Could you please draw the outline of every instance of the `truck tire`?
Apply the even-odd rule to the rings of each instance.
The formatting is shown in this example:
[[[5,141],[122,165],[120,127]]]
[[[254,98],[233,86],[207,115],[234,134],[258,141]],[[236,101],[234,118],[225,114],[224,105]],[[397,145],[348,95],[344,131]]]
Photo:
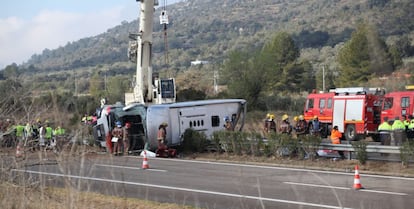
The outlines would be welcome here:
[[[346,128],[344,135],[345,135],[345,139],[348,141],[353,141],[357,140],[357,135],[355,127],[355,125],[347,125]]]

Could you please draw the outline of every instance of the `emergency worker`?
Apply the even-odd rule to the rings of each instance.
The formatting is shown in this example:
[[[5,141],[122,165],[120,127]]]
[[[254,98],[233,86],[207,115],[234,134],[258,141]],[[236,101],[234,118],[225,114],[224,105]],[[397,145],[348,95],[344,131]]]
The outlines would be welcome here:
[[[307,124],[306,120],[305,120],[303,115],[299,115],[298,120],[295,127],[295,131],[297,136],[305,135],[307,130]]]
[[[411,116],[410,115],[411,121],[410,119],[410,124],[408,125],[407,134],[407,138],[410,139],[414,139],[414,118]]]
[[[53,130],[53,134],[55,143],[54,143],[58,150],[60,150],[60,149],[63,145],[63,140],[65,133],[65,129],[60,126],[58,126]]]
[[[313,118],[311,125],[312,123],[312,125],[309,131],[310,131],[311,135],[318,136],[320,135],[320,123],[318,118],[319,117],[315,115]]]
[[[129,151],[130,142],[129,141],[129,134],[130,136],[129,132],[131,127],[131,123],[126,121],[125,126],[123,130],[124,131],[123,134],[123,151],[124,155],[127,155]]]
[[[277,128],[276,127],[275,116],[276,115],[272,114],[270,116],[269,124],[269,128],[270,132],[272,132],[276,133],[277,131],[276,132]]]
[[[267,134],[269,132],[270,128],[269,129],[270,125],[269,123],[270,121],[270,115],[272,114],[268,113],[267,113],[264,123],[263,129],[265,134]]]
[[[25,127],[26,126],[22,125],[19,124],[15,126],[16,132],[16,138],[18,141],[19,142],[23,142],[24,136],[24,131]]]
[[[299,116],[294,116],[293,120],[295,124],[296,127],[296,123],[297,124],[299,120]]]
[[[331,137],[330,135],[331,143],[334,144],[341,144],[342,133],[338,131],[338,126],[334,126],[331,132]],[[342,157],[340,158],[345,159],[345,156],[343,151],[338,151],[338,154]]]
[[[26,145],[27,141],[32,139],[33,137],[33,126],[29,123],[27,123],[24,129],[24,136],[25,140],[24,145]]]
[[[45,138],[46,128],[43,124],[39,123],[38,122],[39,128],[39,142],[40,146],[43,146],[41,147],[45,146]]]
[[[157,156],[164,157],[175,157],[176,155],[176,150],[168,147],[165,143],[166,143],[166,138],[167,134],[166,127],[168,127],[168,124],[165,122],[159,125],[157,136],[158,144],[158,148],[156,152]]]
[[[81,122],[85,124],[87,124],[87,120],[88,114],[83,114],[85,115],[81,118]]]
[[[39,138],[39,134],[41,125],[41,120],[39,119],[37,119],[35,124],[31,127],[33,127],[33,138]]]
[[[392,125],[392,131],[394,143],[395,146],[399,146],[400,145],[404,142],[405,142],[406,138],[406,132],[405,130],[406,128],[404,124],[399,118],[400,117],[396,116],[394,121]]]
[[[381,145],[390,145],[391,139],[392,126],[390,125],[388,121],[388,117],[384,117],[384,122],[382,123],[378,126],[378,130],[380,135]]]
[[[65,129],[60,126],[57,126],[53,132],[54,135],[57,136],[63,136],[65,133]]]
[[[45,133],[45,140],[47,145],[50,145],[51,141],[52,143],[53,134],[53,130],[49,123],[46,124]]]
[[[224,119],[224,127],[227,131],[231,131],[233,130],[231,120],[228,116],[225,116]]]
[[[410,123],[410,119],[406,116],[408,115],[403,115],[403,121],[402,121],[406,128],[406,130],[407,130]]]
[[[119,144],[123,142],[120,141],[123,139],[123,132],[124,132],[122,128],[122,123],[119,121],[117,121],[114,128],[111,133],[112,133],[112,141],[114,145],[113,152],[114,155],[118,155],[120,153],[120,149]]]
[[[283,134],[291,134],[292,128],[292,126],[289,121],[289,116],[286,114],[285,113],[282,117],[282,121],[279,127],[279,132]]]

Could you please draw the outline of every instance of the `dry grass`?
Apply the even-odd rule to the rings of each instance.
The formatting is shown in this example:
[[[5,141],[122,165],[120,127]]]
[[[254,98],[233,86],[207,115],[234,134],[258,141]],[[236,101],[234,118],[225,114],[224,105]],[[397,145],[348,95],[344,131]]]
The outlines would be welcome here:
[[[81,192],[68,188],[35,188],[20,186],[4,182],[0,184],[0,200],[1,208],[20,209],[62,209],[66,208],[77,209],[89,208],[110,209],[126,209],[130,208],[139,209],[190,209],[194,207],[172,204],[160,203],[130,198],[126,198],[110,196],[89,192]]]

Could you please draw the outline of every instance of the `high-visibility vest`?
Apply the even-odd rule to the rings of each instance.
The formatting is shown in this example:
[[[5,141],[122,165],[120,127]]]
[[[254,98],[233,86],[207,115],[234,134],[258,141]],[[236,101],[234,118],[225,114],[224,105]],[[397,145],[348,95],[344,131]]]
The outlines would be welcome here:
[[[410,122],[409,126],[408,124],[408,129],[414,129],[414,120],[413,118]]]
[[[395,120],[392,126],[392,130],[405,130],[406,127],[405,127],[404,123],[400,120]]]
[[[23,136],[24,128],[26,128],[22,125],[17,125],[16,128],[16,136],[19,137]]]
[[[331,140],[332,144],[340,144],[340,139],[342,136],[342,134],[337,130],[333,129],[331,133]]]
[[[64,135],[65,133],[65,129],[59,127],[54,130],[54,135]]]
[[[52,138],[53,130],[51,127],[46,127],[46,131],[45,136],[46,139],[51,139]]]
[[[379,125],[378,130],[379,131],[381,132],[379,133],[383,132],[387,132],[392,131],[392,126],[386,121],[385,121]]]

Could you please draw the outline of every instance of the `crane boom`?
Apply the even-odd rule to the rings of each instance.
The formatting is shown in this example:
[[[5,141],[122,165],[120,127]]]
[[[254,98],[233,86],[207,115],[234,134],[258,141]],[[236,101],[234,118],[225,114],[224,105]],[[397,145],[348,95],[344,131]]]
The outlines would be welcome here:
[[[140,9],[139,28],[138,33],[130,33],[129,37],[133,40],[129,44],[128,55],[130,60],[136,64],[136,78],[134,88],[134,92],[125,94],[125,104],[134,103],[143,103],[141,104],[150,103],[156,104],[167,103],[171,103],[175,102],[176,95],[175,92],[175,82],[173,78],[161,79],[157,76],[153,76],[152,63],[152,45],[153,39],[152,35],[153,31],[153,22],[155,7],[159,5],[158,0],[135,0],[140,3]],[[163,24],[169,24],[164,21],[166,17],[168,22],[168,15],[167,17],[165,9],[161,15],[164,20]]]
[[[158,0],[140,0],[140,11],[139,32],[137,35],[137,46],[136,67],[136,80],[134,90],[134,95],[136,102],[143,103],[148,102],[152,102],[152,94],[153,90],[152,81],[152,40],[153,24],[154,6],[158,5]]]

